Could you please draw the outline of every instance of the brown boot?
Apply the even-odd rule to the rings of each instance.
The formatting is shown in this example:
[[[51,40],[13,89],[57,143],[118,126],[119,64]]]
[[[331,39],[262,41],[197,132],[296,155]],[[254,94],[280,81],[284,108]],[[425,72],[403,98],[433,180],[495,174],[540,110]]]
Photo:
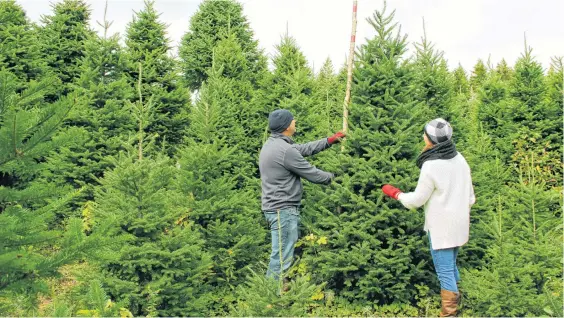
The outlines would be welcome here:
[[[441,290],[441,302],[442,306],[441,310],[440,317],[451,317],[456,316],[457,312],[457,307],[459,298],[459,294],[458,293],[446,290]]]

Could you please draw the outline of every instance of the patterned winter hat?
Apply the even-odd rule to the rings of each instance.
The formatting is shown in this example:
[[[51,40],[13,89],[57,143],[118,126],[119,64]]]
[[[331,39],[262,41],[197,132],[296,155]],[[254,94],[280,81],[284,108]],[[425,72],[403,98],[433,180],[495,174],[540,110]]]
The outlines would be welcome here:
[[[452,137],[453,130],[450,124],[445,120],[441,118],[436,118],[425,125],[424,131],[430,141],[434,144],[442,143],[451,139]]]

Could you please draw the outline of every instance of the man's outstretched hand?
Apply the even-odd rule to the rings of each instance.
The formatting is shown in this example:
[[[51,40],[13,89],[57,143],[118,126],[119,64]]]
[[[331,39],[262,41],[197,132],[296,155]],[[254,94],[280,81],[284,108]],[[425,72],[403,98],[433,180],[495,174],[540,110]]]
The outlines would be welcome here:
[[[328,138],[328,143],[331,145],[335,143],[336,143],[340,142],[342,138],[346,137],[346,134],[342,132],[338,132],[333,135],[329,137]]]
[[[387,184],[382,187],[382,192],[383,190],[384,194],[394,199],[398,200],[398,196],[402,193],[402,191],[395,187],[389,184]]]

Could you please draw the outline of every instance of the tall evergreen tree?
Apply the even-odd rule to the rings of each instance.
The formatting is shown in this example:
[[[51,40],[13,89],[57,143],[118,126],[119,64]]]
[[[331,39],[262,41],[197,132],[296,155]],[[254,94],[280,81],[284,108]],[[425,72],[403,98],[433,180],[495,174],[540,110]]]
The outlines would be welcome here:
[[[178,162],[180,167],[178,185],[182,195],[193,199],[190,216],[202,233],[205,243],[204,249],[212,255],[214,276],[209,280],[217,296],[206,315],[225,315],[235,300],[234,290],[248,275],[247,267],[255,267],[267,258],[267,237],[266,226],[261,226],[262,216],[260,212],[260,188],[255,165],[259,139],[255,136],[246,134],[253,118],[252,109],[247,98],[249,81],[245,79],[244,73],[237,74],[231,73],[235,61],[245,61],[238,58],[242,54],[236,54],[227,48],[237,48],[236,42],[226,39],[224,43],[218,44],[217,65],[214,63],[207,80],[201,88],[199,97],[190,116],[191,124],[185,146],[179,151]]]
[[[14,0],[0,1],[0,68],[8,71],[15,75],[19,82],[19,91],[27,86],[29,81],[39,79],[47,73],[47,65],[42,58],[40,47],[38,44],[37,32],[28,21],[24,11]]]
[[[484,63],[481,59],[479,59],[476,65],[475,65],[470,77],[470,86],[473,91],[476,92],[482,84],[486,78],[488,71],[485,64]]]
[[[475,110],[475,115],[485,132],[493,138],[492,142],[499,151],[500,158],[504,164],[508,164],[513,151],[511,140],[515,130],[515,125],[512,119],[511,109],[513,102],[509,93],[509,84],[501,79],[500,75],[492,72],[488,74],[476,93]],[[474,126],[478,128],[479,124]]]
[[[65,95],[71,91],[70,84],[80,76],[80,62],[84,56],[85,50],[85,43],[88,38],[94,34],[89,25],[91,10],[84,0],[64,0],[53,5],[53,15],[42,17],[43,26],[39,31],[39,35],[41,51],[51,70],[59,77],[63,84],[61,88],[58,90],[59,94]]]
[[[483,260],[483,267],[473,269],[464,274],[463,286],[466,293],[466,302],[470,315],[485,316],[526,316],[530,315],[537,316],[546,315],[558,317],[562,315],[562,307],[560,303],[562,296],[561,243],[562,236],[561,209],[555,208],[560,202],[558,191],[554,189],[547,190],[543,181],[536,178],[534,169],[526,169],[529,173],[521,176],[520,182],[498,189],[497,204],[490,207],[490,212],[480,225],[480,230],[490,238]]]
[[[475,112],[472,108],[475,104],[475,100],[471,98],[469,81],[465,71],[460,64],[450,75],[451,80],[452,82],[453,96],[451,112],[452,117],[450,122],[456,132],[457,138],[457,146],[462,146],[469,138],[471,133],[471,118]]]
[[[296,139],[300,140],[314,137],[314,130],[316,126],[316,120],[307,116],[317,116],[321,110],[320,105],[314,98],[314,92],[315,80],[312,71],[308,65],[305,57],[296,43],[295,39],[286,34],[282,38],[281,43],[276,46],[276,53],[273,59],[274,68],[273,75],[265,86],[261,100],[265,104],[267,114],[272,111],[279,108],[287,109],[291,111],[298,122]]]
[[[491,237],[486,229],[491,223],[490,215],[495,212],[499,199],[511,178],[511,168],[506,165],[496,145],[497,138],[487,130],[481,121],[474,117],[466,121],[470,133],[467,140],[462,146],[460,150],[464,155],[471,169],[476,202],[472,207],[470,218],[470,240],[462,249],[459,257],[460,267],[465,268],[480,268],[485,265],[484,257],[491,244]]]
[[[76,81],[76,92],[82,96],[85,102],[77,108],[72,117],[71,123],[83,129],[82,137],[84,141],[71,147],[63,147],[56,152],[50,154],[47,159],[48,165],[41,175],[49,182],[54,182],[60,186],[71,185],[76,188],[85,188],[75,206],[82,206],[85,200],[93,200],[92,190],[97,178],[101,178],[105,170],[109,168],[109,162],[104,158],[115,155],[135,129],[135,124],[126,105],[126,100],[133,97],[133,88],[128,84],[126,59],[123,50],[119,45],[117,36],[106,38],[95,36],[85,42],[85,55],[81,62],[81,75]]]
[[[535,160],[536,170],[542,166],[549,169],[545,175],[549,178],[558,179],[562,170],[560,146],[562,142],[562,109],[557,102],[550,102],[545,99],[547,92],[547,85],[542,66],[532,57],[532,49],[526,45],[524,53],[515,65],[515,75],[511,82],[510,93],[514,101],[510,110],[511,118],[516,129],[505,142],[510,142],[514,145],[512,161],[515,167],[522,166],[521,162],[529,157],[528,153],[532,151],[536,153]],[[555,184],[554,180],[551,184]]]
[[[0,171],[2,178],[0,189],[0,221],[3,225],[0,231],[0,264],[3,273],[0,279],[0,311],[8,315],[35,316],[39,293],[45,293],[44,279],[55,277],[60,266],[83,259],[87,255],[93,258],[103,249],[103,238],[97,235],[86,237],[81,219],[74,218],[67,221],[65,230],[54,229],[48,226],[55,214],[77,192],[68,192],[62,196],[55,195],[52,185],[45,185],[41,188],[28,186],[38,172],[43,166],[42,157],[65,144],[73,142],[73,133],[55,134],[62,125],[64,119],[76,102],[76,96],[63,98],[54,103],[46,103],[44,97],[50,86],[57,82],[55,78],[44,78],[41,82],[31,83],[27,89],[19,93],[16,77],[6,71],[0,71]],[[38,196],[42,197],[44,203],[30,204],[38,201]],[[21,179],[13,187],[12,179]]]
[[[510,68],[505,60],[506,59],[502,59],[500,63],[499,62],[494,71],[497,75],[498,73],[502,81],[507,81],[511,80],[514,74],[514,71]]]
[[[157,142],[163,146],[171,153],[176,146],[180,144],[188,124],[187,115],[189,108],[189,92],[180,86],[180,79],[175,61],[168,55],[170,48],[166,32],[166,25],[159,20],[159,15],[154,7],[154,1],[146,1],[144,9],[136,14],[127,27],[125,40],[129,62],[129,74],[131,86],[135,86],[139,78],[138,65],[139,61],[143,66],[142,91],[144,100],[152,99],[155,110],[155,118],[147,127],[147,131],[158,135]]]
[[[346,68],[343,67],[337,74],[329,57],[324,63],[316,77],[313,92],[315,103],[317,103],[309,112],[309,116],[318,116],[319,120],[311,120],[315,124],[313,133],[312,134],[314,138],[326,135],[342,129],[342,120],[343,104],[345,92],[346,78]]]
[[[184,77],[188,87],[193,90],[199,89],[208,76],[208,69],[212,67],[213,61],[213,48],[221,41],[230,35],[237,42],[245,57],[252,74],[259,74],[266,69],[266,61],[258,47],[258,42],[253,39],[253,33],[246,18],[243,14],[243,8],[241,4],[232,0],[220,1],[206,0],[201,3],[197,12],[191,17],[189,30],[184,36],[179,51],[179,55],[182,60],[182,66]]]
[[[415,44],[416,51],[414,65],[416,73],[416,95],[418,100],[425,103],[429,111],[429,117],[441,117],[450,122],[455,116],[452,107],[453,89],[443,52],[436,49],[434,44],[428,40],[425,32],[420,43]]]
[[[387,13],[385,5],[383,10],[376,11],[369,22],[374,28],[377,35],[360,48],[359,58],[354,71],[353,98],[349,118],[350,129],[345,146],[345,152],[331,157],[321,164],[325,170],[337,173],[336,184],[330,190],[309,192],[302,216],[308,231],[319,237],[319,245],[305,248],[301,265],[314,274],[315,279],[328,282],[327,286],[348,300],[361,299],[379,303],[409,303],[413,298],[417,290],[407,287],[430,282],[430,257],[425,251],[427,243],[423,230],[423,214],[412,211],[407,211],[394,202],[383,200],[379,185],[391,182],[406,190],[415,187],[418,171],[414,163],[421,141],[425,106],[414,101],[413,71],[408,61],[403,58],[407,44],[406,37],[400,34],[393,23],[394,13]]]
[[[545,161],[551,163],[546,165],[544,175],[550,175],[553,177],[544,179],[549,186],[558,185],[558,182],[561,181],[559,177],[564,169],[561,159],[561,154],[564,153],[564,146],[561,142],[563,139],[563,128],[562,124],[558,119],[563,117],[564,103],[564,70],[562,57],[556,57],[552,59],[551,65],[545,78],[546,88],[545,95],[543,101],[545,112],[550,120],[546,120],[544,124],[550,127],[544,127],[543,135],[544,135],[546,153],[548,153],[551,160]]]
[[[180,194],[175,187],[175,180],[177,169],[170,158],[163,154],[154,155],[154,136],[145,134],[146,129],[154,115],[152,100],[144,102],[140,95],[137,102],[129,105],[132,117],[136,118],[138,127],[135,143],[111,158],[114,169],[104,174],[100,187],[95,188],[95,205],[93,217],[98,227],[106,223],[110,228],[109,237],[115,241],[125,241],[116,252],[117,257],[100,263],[104,274],[104,282],[113,298],[129,304],[130,310],[134,315],[183,316],[203,316],[210,300],[206,295],[207,287],[206,282],[211,273],[210,257],[202,248],[204,243],[189,217],[190,211],[193,201]],[[142,66],[139,70],[138,94],[142,95]]]
[[[514,111],[513,121],[533,128],[537,125],[539,120],[538,116],[542,114],[540,110],[542,97],[546,88],[543,79],[543,70],[541,64],[535,61],[532,55],[532,49],[526,45],[524,54],[518,60],[515,66],[515,75],[511,84],[511,88],[510,92],[512,97],[519,102],[512,110]]]
[[[463,67],[459,64],[459,65],[453,72],[453,89],[455,94],[461,94],[468,95],[469,93],[469,81],[466,72]]]
[[[209,70],[209,86],[206,99],[211,97],[214,101],[219,103],[221,111],[219,124],[217,128],[217,136],[225,140],[226,144],[238,147],[241,153],[245,153],[258,160],[258,155],[261,145],[261,138],[264,131],[266,115],[263,111],[263,101],[257,98],[257,84],[253,83],[252,79],[267,74],[253,74],[253,66],[246,56],[242,48],[237,41],[233,34],[220,41],[214,49],[214,64]],[[222,91],[218,90],[219,86],[223,86]]]
[[[178,316],[205,316],[209,300],[206,296],[207,280],[211,273],[210,257],[203,249],[204,242],[190,220],[189,213],[192,201],[179,195],[173,187],[176,170],[170,160],[161,156],[155,159],[148,157],[139,160],[136,151],[127,155],[121,155],[115,163],[116,168],[110,172],[106,173],[101,185],[96,192],[96,205],[93,213],[97,223],[110,222],[113,226],[109,236],[113,239],[122,239],[126,241],[116,251],[118,258],[102,264],[106,284],[113,299],[129,301],[129,309],[135,315]]]

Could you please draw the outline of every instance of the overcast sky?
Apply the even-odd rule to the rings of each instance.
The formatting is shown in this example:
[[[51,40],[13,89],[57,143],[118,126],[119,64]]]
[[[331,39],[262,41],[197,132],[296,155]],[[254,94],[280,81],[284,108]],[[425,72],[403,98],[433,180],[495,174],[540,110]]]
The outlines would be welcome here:
[[[460,63],[467,70],[472,69],[478,59],[489,60],[495,66],[503,57],[512,66],[524,50],[524,34],[536,58],[546,69],[550,64],[551,56],[564,56],[564,0],[389,0],[388,10],[396,10],[396,20],[402,27],[402,31],[412,43],[420,40],[423,33],[422,18],[425,18],[427,38],[434,43],[436,47],[444,52],[451,68],[455,67]],[[244,7],[244,12],[262,48],[271,56],[275,46],[287,29],[290,35],[294,37],[310,63],[317,71],[327,57],[331,58],[335,66],[339,67],[344,63],[349,45],[351,26],[352,0],[240,0]],[[162,13],[161,20],[168,24],[168,35],[173,46],[177,46],[182,36],[188,29],[190,17],[198,10],[200,0],[156,0],[155,8]],[[137,11],[143,8],[143,0],[108,0],[108,20],[114,21],[109,33],[124,34],[126,26],[133,16],[133,10]],[[384,0],[358,0],[357,48],[375,33],[366,19],[383,6]],[[41,15],[51,15],[51,3],[57,1],[39,0],[17,0],[32,21],[39,21]],[[105,0],[87,0],[92,10],[92,28],[102,30],[94,21],[103,21]],[[411,43],[410,52],[414,51]]]

